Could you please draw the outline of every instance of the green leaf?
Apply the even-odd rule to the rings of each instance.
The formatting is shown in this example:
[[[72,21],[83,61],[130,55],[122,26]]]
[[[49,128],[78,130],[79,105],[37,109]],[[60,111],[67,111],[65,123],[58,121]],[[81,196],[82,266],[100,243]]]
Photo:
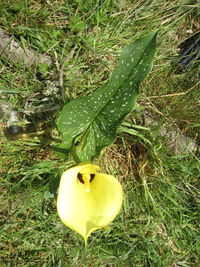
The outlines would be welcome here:
[[[118,67],[113,72],[107,85],[99,89],[91,96],[77,98],[64,106],[59,118],[58,127],[63,136],[63,141],[60,147],[69,150],[67,151],[72,151],[74,157],[77,162],[90,161],[99,154],[102,149],[115,141],[117,128],[121,123],[125,117],[133,108],[136,102],[139,86],[141,82],[148,74],[152,67],[152,63],[155,52],[156,40],[157,32],[152,32],[137,40],[131,45],[123,50],[120,58]],[[74,145],[78,139],[78,145]]]
[[[151,141],[144,136],[143,134],[136,130],[125,127],[120,126],[118,129],[118,133],[121,133],[119,132],[123,133],[128,134],[132,136],[135,136],[140,138],[146,143],[150,145],[152,145]]]

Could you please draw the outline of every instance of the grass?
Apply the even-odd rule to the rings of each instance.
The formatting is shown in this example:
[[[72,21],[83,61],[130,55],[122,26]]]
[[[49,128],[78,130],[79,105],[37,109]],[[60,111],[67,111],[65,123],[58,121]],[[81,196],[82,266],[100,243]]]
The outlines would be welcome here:
[[[56,121],[60,111],[52,111],[44,113],[31,114],[27,116],[26,134],[16,139],[6,138],[2,128],[0,141],[1,205],[1,266],[159,266],[198,266],[200,261],[199,214],[199,159],[195,153],[168,155],[165,141],[154,126],[149,131],[139,130],[140,136],[132,136],[120,132],[116,143],[105,149],[96,162],[107,172],[116,175],[123,185],[125,194],[124,204],[121,213],[107,229],[97,231],[90,236],[88,247],[84,248],[84,242],[78,235],[63,226],[56,212],[56,188],[62,172],[74,164],[71,159],[64,163],[51,149],[61,137],[56,128]],[[62,77],[68,99],[89,94],[105,83],[116,62],[120,49],[144,33],[159,28],[157,51],[152,72],[142,84],[137,109],[130,116],[131,120],[140,121],[144,109],[151,113],[160,125],[164,124],[169,129],[176,127],[183,133],[197,141],[199,137],[199,80],[194,78],[196,74],[195,70],[181,74],[174,73],[171,64],[178,52],[177,46],[199,28],[199,1],[187,1],[183,3],[177,0],[169,1],[87,1],[87,5],[82,1],[12,1],[1,1],[0,18],[0,25],[23,46],[31,47],[42,53],[46,53],[54,59],[55,64],[49,69],[42,65],[32,66],[29,70],[21,64],[15,64],[5,59],[0,60],[0,88],[3,92],[0,99],[8,101],[17,109],[32,108],[48,103],[61,104],[60,81]],[[140,135],[148,139],[150,143],[144,143]],[[74,54],[70,58],[69,53],[74,49]],[[15,94],[7,93],[12,90]]]

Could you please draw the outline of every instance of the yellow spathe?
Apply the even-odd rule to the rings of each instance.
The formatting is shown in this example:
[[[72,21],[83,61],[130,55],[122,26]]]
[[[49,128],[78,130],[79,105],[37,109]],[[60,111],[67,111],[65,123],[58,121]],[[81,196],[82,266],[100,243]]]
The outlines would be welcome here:
[[[88,236],[95,230],[107,226],[116,216],[119,212],[122,204],[123,196],[122,186],[116,178],[110,175],[98,173],[99,167],[96,165],[89,163],[81,163],[81,164],[64,172],[61,178],[58,194],[57,205],[58,213],[62,221],[65,225],[78,233],[87,241]]]

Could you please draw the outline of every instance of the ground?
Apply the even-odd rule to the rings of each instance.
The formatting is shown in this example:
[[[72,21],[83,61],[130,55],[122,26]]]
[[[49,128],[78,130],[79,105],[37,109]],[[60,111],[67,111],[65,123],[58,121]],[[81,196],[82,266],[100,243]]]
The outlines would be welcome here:
[[[160,127],[165,127],[169,131],[177,131],[197,143],[199,139],[199,81],[197,69],[190,69],[182,73],[176,73],[174,63],[178,55],[178,45],[199,29],[199,18],[200,14],[198,1],[142,1],[93,1],[44,1],[28,0],[0,1],[0,26],[23,47],[32,48],[38,53],[50,55],[54,63],[49,67],[44,64],[33,64],[30,68],[21,63],[15,63],[0,56],[0,78],[1,105],[9,102],[17,110],[35,110],[38,106],[52,104],[49,111],[28,113],[24,119],[23,127],[26,133],[15,137],[6,134],[6,119],[1,117],[0,147],[1,199],[0,205],[1,219],[1,266],[154,266],[198,266],[200,261],[199,174],[199,160],[197,152],[193,151],[177,153],[169,152],[166,136],[161,136]],[[94,160],[105,172],[115,175],[122,183],[125,196],[122,210],[116,219],[105,229],[93,232],[85,249],[83,239],[62,224],[56,212],[56,192],[59,179],[63,171],[74,164],[71,157],[64,161],[56,152],[54,148],[62,138],[57,128],[57,121],[63,102],[63,90],[68,100],[84,95],[89,95],[98,88],[105,84],[119,57],[120,50],[141,36],[153,30],[158,30],[157,49],[152,71],[141,85],[137,106],[125,121],[134,122],[136,132],[131,135],[119,130],[116,142],[102,151],[100,156]],[[147,112],[156,124],[144,125],[143,120]]]

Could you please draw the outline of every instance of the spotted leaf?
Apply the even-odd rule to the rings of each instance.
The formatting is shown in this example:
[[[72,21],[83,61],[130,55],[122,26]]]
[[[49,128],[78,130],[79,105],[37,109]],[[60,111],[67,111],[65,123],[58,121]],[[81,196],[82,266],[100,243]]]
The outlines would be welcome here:
[[[125,117],[133,108],[137,98],[139,86],[141,82],[148,74],[152,67],[152,63],[155,52],[156,40],[156,32],[152,32],[137,40],[131,45],[123,50],[119,62],[118,67],[114,70],[108,83],[103,87],[99,89],[92,95],[78,98],[66,104],[61,112],[58,123],[58,127],[63,136],[63,140],[61,147],[73,152],[74,157],[77,162],[88,161],[92,161],[93,158],[98,155],[103,148],[111,144],[115,141],[117,128],[121,123]]]

